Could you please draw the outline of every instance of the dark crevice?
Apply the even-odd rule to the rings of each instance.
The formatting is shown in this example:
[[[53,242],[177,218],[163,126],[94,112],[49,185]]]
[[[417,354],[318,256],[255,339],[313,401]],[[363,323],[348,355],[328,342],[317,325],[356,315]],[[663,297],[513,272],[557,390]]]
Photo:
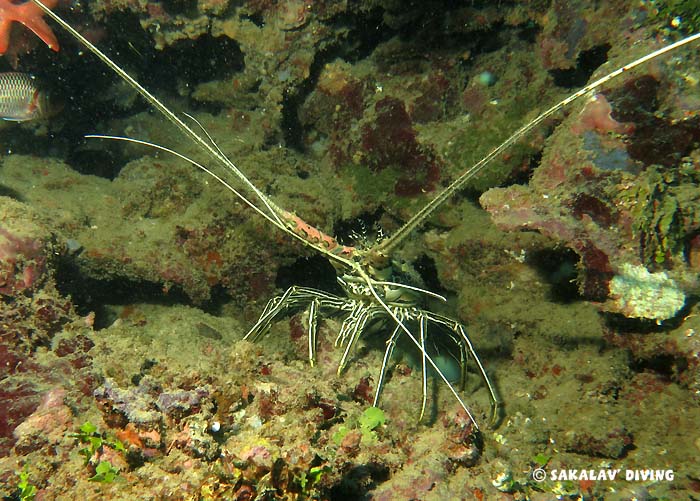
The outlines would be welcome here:
[[[144,281],[135,281],[124,278],[100,280],[84,275],[76,264],[66,258],[56,268],[56,280],[57,288],[63,296],[70,296],[78,314],[85,315],[91,312],[95,311],[95,329],[107,328],[114,321],[113,314],[106,309],[104,305],[126,305],[140,302],[144,303],[170,305],[175,304],[192,304],[191,300],[177,287],[171,288],[166,295],[163,291],[162,284]]]
[[[163,283],[143,280],[132,280],[126,277],[117,277],[100,279],[87,275],[75,260],[80,258],[78,253],[71,256],[64,256],[57,260],[55,270],[56,287],[62,296],[69,297],[79,315],[85,315],[95,311],[95,329],[106,328],[116,320],[114,306],[125,306],[137,303],[143,303],[168,306],[180,304],[193,306],[211,315],[220,315],[222,306],[230,302],[232,296],[221,286],[211,287],[209,299],[204,302],[195,302],[185,292],[179,284],[173,284],[165,293]]]
[[[180,41],[160,51],[151,52],[149,60],[147,71],[144,71],[144,82],[154,88],[165,88],[172,92],[177,92],[178,81],[186,82],[191,88],[200,83],[220,79],[243,70],[244,66],[244,57],[239,45],[228,37],[213,37],[209,35],[204,35],[194,40],[186,40]]]
[[[642,75],[624,83],[619,87],[610,91],[606,95],[608,100],[611,104],[612,110],[611,114],[614,119],[621,122],[642,122],[646,119],[658,109],[659,102],[659,98],[658,94],[661,83],[654,77],[650,75]]]
[[[419,275],[423,283],[421,287],[436,293],[444,293],[445,289],[441,285],[438,275],[437,267],[433,258],[426,255],[422,255],[412,263],[415,270]]]
[[[558,303],[569,303],[581,300],[576,280],[577,276],[577,264],[579,260],[579,256],[572,250],[568,249],[547,249],[532,253],[528,259],[528,263],[536,268],[545,281],[551,285],[550,292],[550,301]]]
[[[326,61],[330,61],[336,58],[340,58],[352,64],[367,58],[373,53],[377,46],[395,36],[396,32],[384,24],[382,12],[379,8],[365,13],[360,17],[355,16],[351,17],[347,16],[338,17],[333,24],[335,30],[349,28],[349,32],[343,44],[339,44],[327,53]]]
[[[675,357],[669,354],[662,354],[646,359],[641,359],[635,360],[630,363],[630,368],[636,372],[652,372],[661,376],[665,379],[669,381],[673,380],[680,373],[684,371],[689,367],[686,359],[681,357]]]
[[[265,23],[264,16],[260,13],[254,13],[249,15],[243,14],[238,17],[242,20],[247,20],[251,22],[259,28],[264,27]]]
[[[683,251],[686,262],[693,266],[697,268],[698,263],[697,262],[700,256],[700,230],[696,230],[686,235],[684,239],[683,246]]]
[[[633,318],[629,318],[617,313],[606,313],[604,317],[607,328],[613,331],[622,333],[639,334],[665,332],[669,332],[680,327],[684,321],[684,317],[689,314],[695,303],[692,298],[688,298],[684,307],[673,318],[667,319],[660,323],[653,319]]]
[[[304,102],[307,96],[313,91],[318,73],[323,66],[320,62],[321,58],[317,57],[311,68],[311,72],[314,77],[313,79],[309,78],[295,88],[296,92],[286,94],[282,102],[282,114],[280,127],[284,138],[285,146],[300,152],[304,151],[304,128],[300,121],[298,112],[299,108]]]
[[[329,495],[329,499],[333,501],[350,501],[367,500],[371,499],[370,492],[375,489],[380,484],[388,480],[391,473],[386,465],[373,462],[369,462],[355,467],[346,472],[343,476],[336,484],[331,487]]]
[[[501,35],[503,31],[503,22],[494,22],[490,24],[484,24],[482,29],[475,28],[466,30],[462,27],[473,21],[473,17],[483,8],[489,8],[490,2],[468,2],[468,9],[462,0],[429,0],[427,1],[405,2],[401,4],[403,10],[389,12],[388,15],[400,21],[401,26],[398,31],[401,39],[423,50],[432,50],[448,51],[455,48],[468,47],[480,53],[487,53],[498,49],[504,44]]]
[[[197,14],[197,0],[161,0],[160,4],[161,3],[165,11],[170,15],[184,15],[193,16]]]
[[[531,179],[536,169],[541,163],[543,152],[540,150],[530,155],[527,164],[527,166],[519,165],[517,170],[513,170],[508,178],[503,182],[501,186],[520,185],[527,185]]]
[[[106,149],[101,149],[93,148],[88,142],[84,148],[80,147],[76,147],[70,151],[64,161],[78,172],[82,174],[93,175],[113,180],[119,173],[122,167],[127,161],[122,153],[123,149],[114,148]]]
[[[537,40],[537,36],[541,31],[541,26],[531,21],[530,21],[518,26],[518,39],[529,44],[535,44]]]
[[[550,70],[550,75],[553,77],[555,85],[565,88],[583,87],[588,81],[595,70],[607,61],[607,55],[610,48],[610,44],[603,44],[584,51],[580,52],[577,58],[577,63],[575,67],[568,69],[556,69]]]
[[[275,283],[276,287],[285,290],[293,285],[302,286],[316,289],[343,296],[343,292],[337,283],[335,270],[328,260],[321,256],[301,257],[289,266],[281,266],[278,271]]]

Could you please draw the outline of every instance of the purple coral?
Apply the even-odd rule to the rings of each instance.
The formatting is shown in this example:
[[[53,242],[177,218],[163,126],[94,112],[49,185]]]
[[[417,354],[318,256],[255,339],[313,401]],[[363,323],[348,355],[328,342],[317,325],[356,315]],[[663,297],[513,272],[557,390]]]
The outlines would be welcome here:
[[[152,377],[147,376],[141,379],[139,386],[125,389],[118,386],[114,380],[108,378],[101,387],[95,390],[94,395],[98,400],[107,414],[112,414],[119,422],[124,420],[139,425],[153,425],[161,422],[164,415],[175,419],[179,419],[198,412],[204,399],[210,395],[210,390],[204,387],[198,387],[191,390],[177,389],[170,391],[163,391]]]
[[[154,399],[151,392],[155,390],[155,382],[145,376],[138,387],[126,389],[120,388],[114,380],[107,378],[102,386],[94,390],[94,395],[107,414],[116,414],[135,424],[154,424],[160,422],[160,413],[154,409]]]
[[[162,392],[158,397],[155,404],[160,411],[169,416],[180,417],[193,413],[201,405],[202,399],[209,396],[210,391],[203,387],[198,387],[192,390],[176,390],[168,392]]]

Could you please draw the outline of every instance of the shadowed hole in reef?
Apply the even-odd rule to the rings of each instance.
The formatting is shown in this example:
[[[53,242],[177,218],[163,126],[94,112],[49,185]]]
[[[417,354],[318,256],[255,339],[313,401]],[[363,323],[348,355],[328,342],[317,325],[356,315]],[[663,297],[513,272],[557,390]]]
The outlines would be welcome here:
[[[523,185],[527,185],[534,174],[536,168],[540,165],[542,157],[542,149],[529,156],[526,168],[522,167],[512,170],[509,176],[500,186]]]
[[[641,335],[649,333],[669,332],[680,327],[696,302],[687,300],[685,305],[673,318],[667,319],[660,323],[653,319],[635,318],[630,318],[618,313],[608,313],[604,315],[605,322],[608,329],[626,335]]]
[[[335,270],[329,261],[322,256],[300,257],[293,263],[279,268],[275,282],[276,287],[284,290],[294,285],[318,289],[337,295],[345,295],[337,283]]]
[[[607,61],[607,54],[611,47],[609,44],[603,44],[584,51],[580,52],[577,58],[577,63],[575,67],[567,69],[554,69],[549,71],[554,80],[555,85],[566,88],[581,87],[585,85],[595,70]]]
[[[530,264],[534,266],[545,281],[551,285],[550,292],[550,298],[553,302],[562,303],[570,303],[581,299],[576,281],[577,275],[577,271],[576,267],[579,260],[578,255],[573,251],[569,249],[545,249],[532,253],[527,259]]]
[[[371,499],[370,492],[375,489],[380,484],[388,480],[391,472],[387,466],[375,462],[371,462],[364,465],[359,465],[348,471],[338,483],[331,487],[329,499],[332,501],[354,501]]]
[[[420,277],[423,283],[424,284],[418,285],[434,293],[442,294],[445,290],[441,285],[438,275],[437,267],[433,258],[426,255],[422,255],[413,262],[413,267]]]
[[[162,4],[166,12],[170,15],[176,15],[180,14],[189,15],[197,15],[197,0],[162,0]]]
[[[192,304],[191,300],[177,287],[171,288],[166,295],[163,291],[162,284],[124,279],[100,280],[83,275],[75,264],[64,260],[56,268],[56,282],[57,288],[62,295],[70,296],[78,314],[85,315],[93,311],[95,312],[95,329],[99,330],[112,324],[116,318],[113,311],[108,310],[104,305],[124,305],[138,303],[144,303],[170,305],[175,304]]]
[[[66,163],[71,166],[74,170],[82,174],[92,175],[113,180],[128,161],[122,153],[125,150],[114,148],[103,148],[105,141],[98,145],[96,140],[93,140],[91,145],[87,142],[84,148],[78,147],[72,150],[66,158]]]
[[[213,37],[209,35],[204,35],[194,40],[186,40],[180,41],[161,51],[157,51],[151,55],[147,70],[148,75],[144,75],[146,83],[156,86],[164,87],[163,81],[170,86],[171,91],[177,91],[179,86],[183,84],[190,90],[194,90],[195,85],[204,82],[224,78],[242,70],[244,66],[243,54],[236,42],[226,37]]]
[[[688,363],[686,359],[681,357],[675,357],[669,354],[665,354],[643,359],[633,360],[629,365],[632,370],[636,372],[652,372],[661,376],[670,381],[676,379],[680,373],[684,372],[688,367]]]

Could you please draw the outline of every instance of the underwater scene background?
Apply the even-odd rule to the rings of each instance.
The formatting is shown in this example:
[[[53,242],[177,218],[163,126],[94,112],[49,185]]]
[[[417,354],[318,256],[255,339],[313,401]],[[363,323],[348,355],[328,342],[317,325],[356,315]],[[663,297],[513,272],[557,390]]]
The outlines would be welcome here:
[[[23,88],[27,115],[0,123],[0,494],[5,499],[137,499],[191,500],[700,499],[700,306],[700,55],[697,42],[632,71],[545,122],[497,159],[396,248],[393,257],[420,286],[448,299],[429,299],[423,308],[462,322],[502,401],[501,420],[490,426],[489,393],[471,363],[463,398],[479,424],[478,430],[435,374],[428,371],[428,409],[421,421],[421,355],[406,341],[395,349],[378,411],[372,404],[390,326],[380,325],[361,336],[341,374],[334,342],[343,320],[329,315],[319,323],[317,363],[308,364],[307,311],[290,311],[257,344],[242,340],[271,298],[293,284],[339,293],[334,269],[328,260],[273,227],[204,172],[163,152],[128,143],[85,138],[86,134],[114,134],[158,143],[204,163],[207,158],[106,67],[31,4],[0,0],[0,71],[33,75],[38,95]],[[44,2],[174,110],[194,116],[220,148],[275,203],[348,245],[366,245],[393,233],[449,183],[528,121],[579,87],[700,28],[695,1],[645,2],[316,0],[103,0],[74,2],[55,0]],[[444,350],[435,330],[430,341],[434,357],[447,377],[459,379],[459,354]],[[17,99],[18,89],[9,87],[0,100]]]

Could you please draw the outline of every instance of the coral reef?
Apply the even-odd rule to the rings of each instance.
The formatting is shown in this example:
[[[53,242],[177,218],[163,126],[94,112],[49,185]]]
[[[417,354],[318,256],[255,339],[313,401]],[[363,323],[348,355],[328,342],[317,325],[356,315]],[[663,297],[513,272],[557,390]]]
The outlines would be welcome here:
[[[154,165],[149,162],[137,161],[124,169],[119,177],[111,183],[103,179],[81,176],[60,162],[53,162],[42,180],[43,186],[56,195],[50,201],[35,193],[34,204],[49,203],[48,211],[54,228],[61,233],[64,242],[77,241],[81,250],[75,256],[75,263],[86,276],[98,280],[118,280],[155,283],[164,289],[177,288],[200,303],[209,297],[214,286],[227,287],[240,298],[256,298],[267,291],[266,284],[275,273],[274,265],[263,267],[264,262],[275,263],[274,259],[261,256],[254,257],[245,252],[246,245],[239,238],[231,239],[230,227],[237,227],[239,236],[244,237],[246,227],[251,227],[250,240],[255,237],[252,233],[257,222],[243,223],[237,207],[215,213],[191,198],[202,192],[203,179],[187,168],[175,167],[167,161]],[[40,278],[47,252],[38,246],[42,243],[32,236],[31,227],[24,225],[25,236],[14,235],[12,241],[0,235],[0,250],[3,254],[3,276],[7,276],[0,292],[12,289],[24,290]],[[55,202],[75,195],[62,191],[67,186],[85,193],[100,193],[103,203],[101,215],[93,212],[91,198],[83,198],[83,203],[72,204],[69,212]],[[26,168],[26,158],[15,156],[5,161],[4,169],[7,174],[17,173],[16,182],[8,182],[7,186],[22,190],[25,179],[18,174]],[[110,223],[115,213],[136,223],[121,233]],[[180,217],[182,204],[192,205],[192,224]],[[246,264],[260,276],[257,280],[240,275]],[[172,189],[167,185],[176,173],[180,174],[180,188]],[[219,192],[214,196],[225,197],[225,193]]]
[[[686,50],[620,79],[560,118],[550,119],[471,182],[396,250],[397,261],[448,301],[428,300],[425,307],[463,322],[504,403],[502,423],[488,427],[488,393],[470,370],[461,394],[481,427],[478,431],[444,388],[430,376],[425,419],[418,423],[422,394],[420,358],[408,343],[399,342],[389,364],[379,410],[372,407],[388,327],[379,324],[359,340],[340,376],[334,342],[342,322],[330,317],[319,322],[317,364],[309,367],[306,312],[275,322],[268,337],[255,346],[241,339],[276,289],[295,283],[335,290],[333,267],[269,226],[237,198],[187,163],[129,144],[83,139],[86,133],[112,133],[161,143],[214,168],[191,143],[179,137],[97,62],[59,35],[64,50],[55,55],[30,33],[35,49],[13,38],[14,63],[64,97],[65,111],[49,121],[0,128],[0,497],[20,498],[33,487],[37,499],[454,499],[579,499],[696,497],[700,375],[700,309],[697,298],[700,257],[697,54]],[[186,110],[263,192],[307,222],[346,241],[368,239],[375,223],[388,233],[526,120],[585,82],[678,36],[670,21],[689,12],[685,2],[436,2],[276,0],[98,0],[58,4],[57,9],[178,112]],[[673,469],[674,481],[534,481],[533,470],[599,469]],[[430,339],[447,365],[460,355],[446,351],[431,326]]]
[[[662,321],[674,317],[684,305],[685,296],[698,289],[697,275],[691,258],[693,238],[700,229],[699,166],[695,144],[697,133],[696,118],[687,107],[687,96],[693,92],[692,85],[676,85],[677,79],[672,70],[668,73],[635,75],[620,81],[604,94],[596,96],[568,118],[549,141],[540,164],[534,172],[528,185],[489,190],[480,200],[501,227],[534,229],[563,243],[580,255],[578,286],[585,298],[601,302],[603,309],[628,316]]]
[[[0,200],[0,294],[7,296],[13,296],[24,293],[29,293],[46,280],[46,261],[52,256],[53,252],[51,237],[46,228],[38,222],[38,217],[27,207],[8,198],[4,197]]]

